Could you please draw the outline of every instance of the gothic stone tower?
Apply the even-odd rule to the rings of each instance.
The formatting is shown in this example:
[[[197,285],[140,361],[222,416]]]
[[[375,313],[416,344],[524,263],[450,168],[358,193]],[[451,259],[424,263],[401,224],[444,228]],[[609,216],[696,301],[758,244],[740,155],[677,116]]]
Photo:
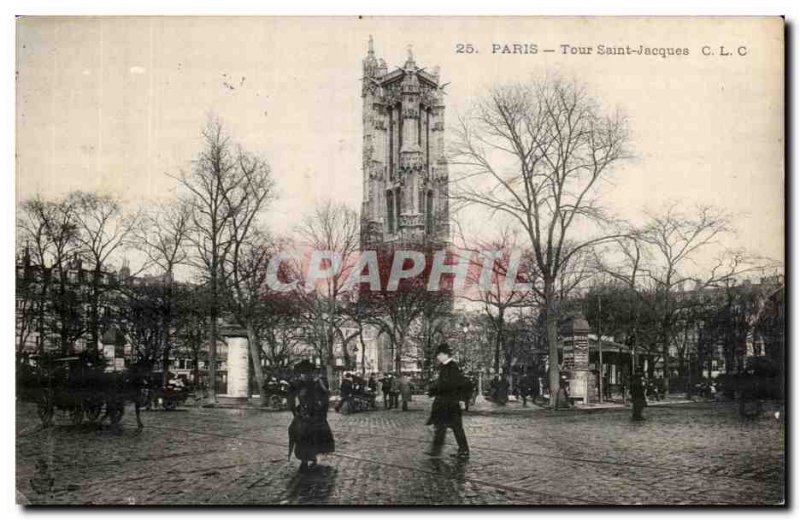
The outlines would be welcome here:
[[[371,36],[367,55],[363,62],[362,96],[363,100],[363,197],[361,224],[361,237],[362,247],[409,244],[439,245],[449,242],[448,169],[444,154],[444,106],[438,66],[431,72],[417,66],[409,46],[407,60],[403,67],[389,72],[383,59],[376,59]]]

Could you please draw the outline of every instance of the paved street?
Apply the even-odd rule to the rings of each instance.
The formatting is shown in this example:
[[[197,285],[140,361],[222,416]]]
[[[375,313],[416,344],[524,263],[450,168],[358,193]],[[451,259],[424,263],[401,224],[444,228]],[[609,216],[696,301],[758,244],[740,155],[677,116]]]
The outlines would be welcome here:
[[[20,403],[17,408],[17,499],[36,504],[490,504],[776,504],[782,500],[783,428],[777,420],[741,421],[730,404],[698,403],[647,408],[647,422],[631,423],[627,409],[580,412],[521,411],[517,403],[501,414],[482,411],[465,415],[465,427],[472,448],[472,460],[460,464],[449,457],[431,459],[422,454],[433,433],[425,426],[427,398],[411,411],[377,411],[344,416],[331,412],[330,423],[336,438],[336,453],[323,458],[319,467],[307,474],[297,473],[298,460],[287,461],[286,429],[290,413],[245,409],[186,409],[173,412],[143,412],[145,429],[137,435],[129,410],[122,433],[68,424],[67,418],[56,418],[60,425],[45,431],[38,429],[34,406]],[[456,450],[450,432],[446,454]]]

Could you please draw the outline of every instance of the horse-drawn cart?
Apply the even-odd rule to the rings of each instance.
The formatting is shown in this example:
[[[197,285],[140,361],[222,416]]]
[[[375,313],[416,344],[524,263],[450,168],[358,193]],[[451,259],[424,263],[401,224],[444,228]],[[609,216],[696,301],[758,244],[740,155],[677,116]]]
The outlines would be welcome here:
[[[63,412],[73,424],[80,424],[85,421],[99,422],[106,418],[115,426],[119,424],[124,414],[125,404],[130,401],[135,405],[138,428],[142,427],[139,415],[141,400],[141,383],[135,375],[135,371],[127,370],[123,372],[105,372],[103,360],[90,353],[82,353],[74,356],[41,356],[34,360],[27,359],[17,363],[17,395],[20,400],[36,403],[38,415],[44,427],[52,426],[57,411]]]

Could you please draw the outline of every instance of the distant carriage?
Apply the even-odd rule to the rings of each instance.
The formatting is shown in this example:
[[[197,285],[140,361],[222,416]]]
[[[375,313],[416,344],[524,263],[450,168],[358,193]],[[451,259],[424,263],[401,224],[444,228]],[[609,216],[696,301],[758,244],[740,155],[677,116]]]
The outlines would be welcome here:
[[[121,372],[105,372],[103,359],[88,352],[72,356],[40,356],[34,365],[25,361],[17,363],[17,395],[20,400],[36,403],[38,415],[44,427],[52,426],[57,411],[64,412],[73,424],[80,424],[85,421],[102,422],[106,417],[114,427],[122,421],[126,403],[133,403],[136,411],[137,426],[141,430],[140,410],[143,400],[144,377],[140,377],[137,367]]]
[[[353,386],[349,397],[342,402],[339,410],[342,414],[346,414],[366,411],[376,409],[377,407],[375,392],[370,389],[366,381],[362,378],[358,376],[353,376]]]

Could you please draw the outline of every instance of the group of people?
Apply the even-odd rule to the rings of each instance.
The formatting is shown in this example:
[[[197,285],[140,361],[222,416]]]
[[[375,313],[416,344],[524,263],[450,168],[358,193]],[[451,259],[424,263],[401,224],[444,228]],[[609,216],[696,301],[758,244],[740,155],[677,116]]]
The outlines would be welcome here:
[[[300,471],[304,472],[317,463],[319,455],[333,452],[335,448],[334,436],[327,420],[330,393],[327,384],[312,362],[305,360],[294,366],[295,375],[290,383],[289,404],[293,417],[288,429],[289,443],[289,457],[293,454],[300,462]],[[434,427],[433,443],[427,455],[440,458],[448,428],[453,431],[459,449],[454,456],[461,460],[469,459],[469,449],[462,422],[460,403],[463,399],[466,388],[471,387],[469,380],[465,377],[452,357],[452,353],[447,343],[437,347],[436,358],[440,365],[438,377],[430,387],[428,395],[434,398],[430,415],[426,424]],[[385,402],[386,409],[397,406],[397,401],[392,394],[402,398],[404,411],[411,394],[410,384],[405,376],[396,376],[386,373],[380,381],[382,391],[389,396]],[[351,373],[345,378],[352,393],[354,379]],[[371,376],[367,389],[374,381]]]
[[[386,409],[398,408],[398,404],[401,403],[403,412],[408,410],[408,404],[412,399],[413,389],[411,384],[406,375],[396,375],[392,373],[385,373],[380,380],[384,407]]]

